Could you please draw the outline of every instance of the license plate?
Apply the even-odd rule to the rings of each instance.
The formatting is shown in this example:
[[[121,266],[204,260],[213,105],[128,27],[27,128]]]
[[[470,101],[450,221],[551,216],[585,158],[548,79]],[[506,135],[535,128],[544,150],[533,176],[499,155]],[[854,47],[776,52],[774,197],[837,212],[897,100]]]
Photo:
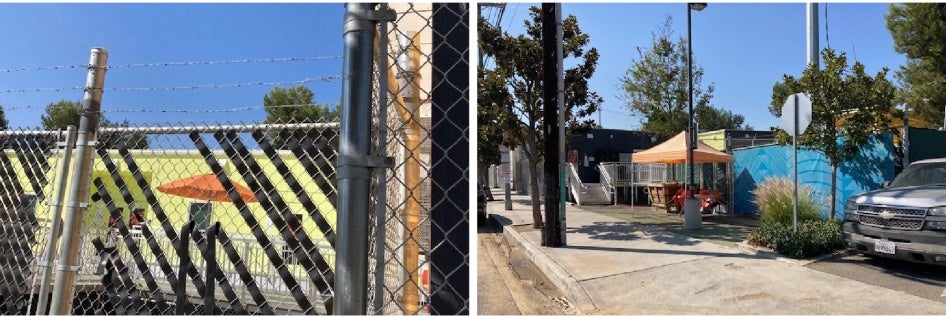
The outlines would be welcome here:
[[[894,254],[895,254],[895,243],[887,240],[877,240],[875,243],[875,251],[879,253]]]

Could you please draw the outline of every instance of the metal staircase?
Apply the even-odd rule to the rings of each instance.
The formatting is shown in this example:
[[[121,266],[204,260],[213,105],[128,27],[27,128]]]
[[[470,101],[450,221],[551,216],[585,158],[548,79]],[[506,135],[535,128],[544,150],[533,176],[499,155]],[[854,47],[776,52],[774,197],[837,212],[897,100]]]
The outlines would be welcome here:
[[[602,205],[611,204],[611,200],[610,189],[606,186],[599,183],[582,183],[577,174],[577,171],[573,163],[568,163],[568,187],[570,191],[575,198],[576,204],[581,205]]]

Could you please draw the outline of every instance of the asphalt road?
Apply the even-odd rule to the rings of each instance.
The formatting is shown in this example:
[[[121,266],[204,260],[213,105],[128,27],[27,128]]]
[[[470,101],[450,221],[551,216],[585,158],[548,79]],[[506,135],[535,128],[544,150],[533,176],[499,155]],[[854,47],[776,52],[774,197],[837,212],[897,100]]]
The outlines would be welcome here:
[[[855,280],[869,284],[879,286],[935,301],[946,303],[946,267],[933,266],[857,254],[832,258],[807,265],[809,268]]]
[[[504,237],[498,224],[490,220],[488,224],[478,228],[478,292],[478,313],[486,315],[546,315],[575,314],[575,309],[570,306],[564,298],[518,249],[509,246]]]

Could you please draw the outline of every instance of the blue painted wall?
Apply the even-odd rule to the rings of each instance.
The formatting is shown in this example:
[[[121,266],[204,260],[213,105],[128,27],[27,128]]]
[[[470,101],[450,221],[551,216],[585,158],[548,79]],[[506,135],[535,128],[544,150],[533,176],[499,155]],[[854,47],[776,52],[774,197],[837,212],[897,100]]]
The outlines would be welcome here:
[[[736,214],[758,214],[758,208],[752,201],[753,197],[752,192],[757,185],[769,177],[780,176],[792,179],[792,171],[793,155],[791,146],[771,145],[734,150],[734,201],[733,206]],[[874,140],[863,149],[854,160],[844,163],[837,168],[837,190],[836,215],[839,219],[843,214],[843,206],[847,198],[855,194],[880,188],[883,181],[891,181],[894,177],[894,164],[895,156],[892,135],[886,133],[878,140]],[[826,218],[829,210],[831,181],[831,169],[828,160],[820,152],[798,149],[799,184],[812,186],[824,203],[822,213]]]

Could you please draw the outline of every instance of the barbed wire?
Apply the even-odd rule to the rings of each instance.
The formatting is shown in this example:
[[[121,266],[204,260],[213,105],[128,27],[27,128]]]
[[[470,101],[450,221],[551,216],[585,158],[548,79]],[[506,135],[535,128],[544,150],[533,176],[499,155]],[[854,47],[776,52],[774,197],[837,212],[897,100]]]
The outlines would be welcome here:
[[[220,113],[246,111],[269,108],[294,108],[317,105],[323,104],[309,103],[311,104],[296,104],[282,105],[262,106],[258,105],[237,107],[221,109],[198,109],[201,108],[206,108],[206,106],[187,106],[187,109],[162,108],[150,107],[139,107],[128,109],[102,109],[99,113]],[[47,105],[28,105],[24,106],[5,107],[1,109],[5,111],[11,111],[33,109],[45,109]]]
[[[156,91],[179,90],[187,90],[209,88],[230,88],[265,85],[278,85],[301,84],[318,81],[327,82],[343,78],[337,75],[330,75],[317,78],[308,78],[296,81],[268,82],[257,82],[229,84],[215,84],[188,86],[164,87],[128,87],[106,88],[102,91]],[[70,90],[84,90],[85,86],[69,86],[71,87],[51,88],[33,88],[0,90],[0,93],[13,93],[36,92],[58,92]]]
[[[341,59],[343,56],[318,56],[314,57],[300,57],[278,58],[254,59],[229,60],[217,61],[170,62],[144,63],[121,64],[117,65],[107,66],[107,69],[146,67],[171,66],[211,65],[230,64],[255,63],[272,62],[270,63],[282,62],[317,61],[322,60]],[[29,71],[55,70],[74,69],[85,69],[89,67],[86,63],[81,65],[44,66],[36,67],[28,67],[9,69],[0,69],[0,73],[9,73]]]

